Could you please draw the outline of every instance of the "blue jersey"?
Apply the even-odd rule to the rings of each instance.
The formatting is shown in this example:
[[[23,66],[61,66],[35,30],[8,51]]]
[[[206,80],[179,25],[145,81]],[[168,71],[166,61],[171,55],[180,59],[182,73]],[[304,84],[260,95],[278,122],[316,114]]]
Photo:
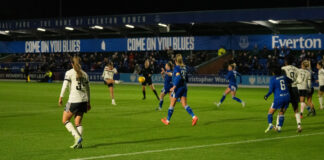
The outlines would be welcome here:
[[[172,86],[173,85],[172,82],[172,76],[170,76],[167,74],[165,74],[164,79],[164,86]],[[172,71],[171,70],[167,70],[166,73],[172,73]]]
[[[233,85],[236,86],[237,84],[236,77],[239,76],[241,81],[241,76],[237,71],[231,70],[233,71],[229,71],[226,76],[226,79],[229,80],[229,85]]]
[[[177,66],[179,65],[175,66],[172,77],[174,87],[175,86],[177,87],[175,88],[183,87],[187,87],[186,83],[187,75],[187,70],[185,66]]]
[[[291,80],[285,76],[274,76],[272,77],[271,77],[269,85],[269,91],[266,96],[268,97],[269,96],[273,93],[274,93],[274,102],[286,102],[290,100],[289,88],[289,83],[291,83]]]

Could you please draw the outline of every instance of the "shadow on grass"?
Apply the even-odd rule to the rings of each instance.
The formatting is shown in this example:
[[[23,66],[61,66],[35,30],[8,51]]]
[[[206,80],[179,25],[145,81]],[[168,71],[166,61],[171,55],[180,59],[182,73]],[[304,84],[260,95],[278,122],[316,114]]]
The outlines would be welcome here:
[[[157,112],[154,107],[153,109],[152,107],[152,110],[137,112],[125,113],[119,114],[115,114],[115,116],[127,116],[138,115],[150,113]]]
[[[202,124],[205,125],[209,125],[217,123],[226,123],[226,122],[230,123],[238,121],[260,121],[264,119],[257,117],[247,117],[245,118],[236,118],[226,119],[222,119],[213,121],[209,121]]]
[[[155,142],[165,141],[170,140],[184,138],[189,137],[187,136],[178,136],[174,137],[161,138],[151,139],[145,139],[141,140],[127,141],[118,142],[106,143],[102,143],[91,145],[85,148],[95,148],[99,147],[108,146],[124,144],[136,144],[140,143]]]
[[[0,118],[9,118],[22,117],[29,116],[38,115],[38,113],[18,113],[16,114],[4,115],[0,115]]]

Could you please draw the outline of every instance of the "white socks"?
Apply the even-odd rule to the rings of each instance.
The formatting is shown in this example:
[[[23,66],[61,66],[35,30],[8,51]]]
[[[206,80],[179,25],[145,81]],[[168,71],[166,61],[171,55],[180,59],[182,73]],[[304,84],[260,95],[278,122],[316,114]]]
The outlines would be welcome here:
[[[301,112],[302,114],[306,105],[306,103],[304,102],[302,102],[300,103],[301,107]]]
[[[300,127],[301,123],[300,113],[297,113],[295,114],[296,120],[298,127]]]
[[[83,126],[81,125],[80,125],[76,127],[78,132],[82,138],[83,129]]]
[[[74,138],[80,137],[79,133],[78,132],[74,127],[71,122],[66,122],[65,125],[66,129],[71,133]]]
[[[322,96],[319,96],[319,100],[320,108],[323,108],[323,101]]]
[[[277,116],[276,125],[278,128],[279,124],[279,114]]]

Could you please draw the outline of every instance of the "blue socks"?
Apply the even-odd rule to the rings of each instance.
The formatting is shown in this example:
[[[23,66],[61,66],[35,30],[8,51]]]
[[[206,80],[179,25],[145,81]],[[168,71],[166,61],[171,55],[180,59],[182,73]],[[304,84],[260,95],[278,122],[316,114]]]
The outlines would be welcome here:
[[[185,106],[186,111],[193,117],[195,116],[191,108],[187,105],[188,106]]]
[[[170,121],[171,118],[174,110],[174,109],[175,108],[170,106],[168,112],[167,120]]]
[[[159,105],[160,108],[162,108],[163,102],[163,100],[160,100]]]
[[[232,97],[232,99],[240,103],[242,103],[242,100],[236,97]],[[226,96],[224,93],[220,101],[220,103],[223,103],[224,99],[225,101]]]
[[[268,114],[268,123],[271,124],[272,124],[273,119],[273,115],[272,114]]]
[[[279,126],[282,127],[284,122],[284,115],[279,115]]]
[[[226,95],[224,93],[220,101],[220,103],[223,103],[224,99],[225,101]]]
[[[312,111],[311,110],[310,106],[307,106],[307,107],[308,112]]]
[[[232,97],[232,99],[240,103],[242,103],[242,102],[239,98],[235,97]]]

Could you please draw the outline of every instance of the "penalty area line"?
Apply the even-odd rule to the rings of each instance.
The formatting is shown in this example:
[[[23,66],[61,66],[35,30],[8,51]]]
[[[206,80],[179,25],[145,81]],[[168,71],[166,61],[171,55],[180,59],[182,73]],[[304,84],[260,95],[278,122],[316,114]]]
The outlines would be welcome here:
[[[219,143],[203,145],[199,145],[184,147],[169,148],[157,150],[150,150],[138,152],[121,153],[117,154],[113,154],[97,156],[80,158],[69,159],[72,160],[87,160],[100,159],[117,157],[126,156],[139,155],[144,154],[155,153],[171,151],[182,150],[196,149],[200,148],[204,148],[220,146],[233,145],[238,144],[242,144],[259,142],[270,141],[272,140],[287,139],[299,137],[302,137],[318,135],[323,135],[324,133],[324,132],[320,132],[318,133],[302,134],[298,135],[288,136],[277,137],[269,138],[265,138],[249,140],[240,141],[232,142]]]

